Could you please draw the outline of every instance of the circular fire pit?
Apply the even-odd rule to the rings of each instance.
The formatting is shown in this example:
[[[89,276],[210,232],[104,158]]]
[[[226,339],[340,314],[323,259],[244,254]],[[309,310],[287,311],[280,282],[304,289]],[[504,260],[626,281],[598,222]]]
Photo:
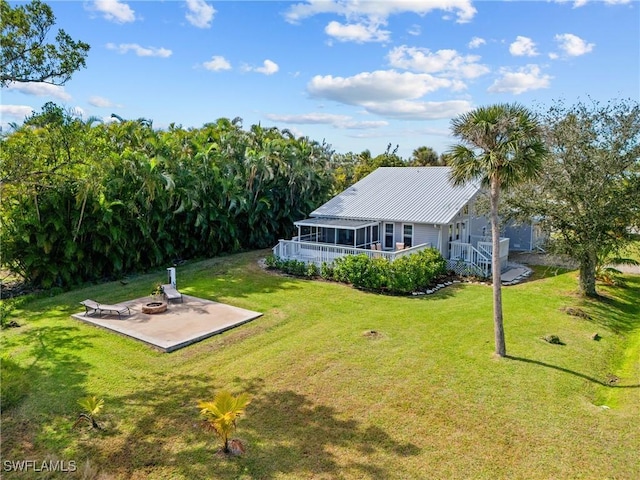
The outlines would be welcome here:
[[[166,302],[159,301],[155,301],[146,304],[142,306],[142,313],[149,314],[156,314],[161,313],[166,311],[168,306]]]

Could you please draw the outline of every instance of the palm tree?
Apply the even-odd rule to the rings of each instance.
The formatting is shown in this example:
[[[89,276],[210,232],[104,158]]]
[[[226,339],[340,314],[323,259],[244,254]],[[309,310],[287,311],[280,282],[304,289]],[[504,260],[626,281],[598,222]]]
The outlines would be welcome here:
[[[74,429],[79,423],[86,422],[96,429],[101,429],[95,418],[100,414],[104,406],[104,399],[99,399],[95,396],[89,396],[78,400],[78,404],[82,407],[83,411],[78,417],[74,425]]]
[[[221,391],[215,396],[213,401],[202,401],[198,403],[201,415],[205,420],[209,426],[213,429],[223,442],[223,449],[224,453],[229,453],[229,437],[236,426],[237,419],[243,414],[246,407],[250,402],[248,395],[243,393],[235,397],[226,391]]]
[[[542,162],[547,153],[542,137],[542,127],[535,115],[523,106],[515,104],[498,104],[479,108],[458,116],[451,121],[453,135],[463,142],[451,148],[448,154],[451,168],[451,180],[456,186],[472,180],[480,180],[482,185],[489,189],[491,213],[492,241],[492,267],[494,316],[495,354],[503,358],[506,354],[502,311],[500,250],[499,246],[500,238],[498,211],[501,190],[505,191],[517,184],[538,176],[542,167]]]
[[[438,155],[434,149],[426,146],[422,146],[417,148],[413,151],[412,156],[410,160],[412,166],[439,166],[443,165]]]

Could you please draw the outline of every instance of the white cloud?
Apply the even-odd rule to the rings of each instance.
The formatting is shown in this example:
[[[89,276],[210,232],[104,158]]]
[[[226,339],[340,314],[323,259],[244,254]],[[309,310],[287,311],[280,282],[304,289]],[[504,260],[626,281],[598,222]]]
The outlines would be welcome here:
[[[384,103],[373,103],[366,106],[367,111],[371,113],[402,120],[425,120],[448,119],[470,110],[472,107],[470,102],[465,100],[457,100],[438,102],[415,102],[403,100]]]
[[[357,43],[374,42],[387,42],[390,38],[390,32],[386,30],[381,30],[380,26],[386,23],[376,23],[372,22],[364,23],[360,23],[342,24],[336,21],[331,21],[325,28],[325,33],[330,36],[341,42],[345,42],[352,41]]]
[[[222,56],[212,56],[211,60],[203,63],[203,65],[207,70],[216,71],[229,70],[232,68],[230,63]]]
[[[465,23],[470,21],[477,11],[472,5],[471,0],[403,0],[381,1],[317,0],[310,0],[292,5],[285,13],[285,19],[291,23],[298,23],[302,20],[320,14],[333,14],[344,18],[346,23],[331,21],[325,28],[325,33],[342,42],[353,41],[360,43],[367,42],[385,42],[390,40],[390,31],[380,29],[387,24],[388,16],[406,13],[413,13],[423,16],[430,12],[437,10],[456,14],[458,23]],[[410,34],[416,34],[416,30],[414,25]]]
[[[564,3],[572,1],[573,5],[573,8],[578,8],[586,5],[589,0],[555,0],[556,3]],[[604,3],[608,5],[619,5],[631,3],[631,0],[604,0]]]
[[[188,12],[185,16],[188,21],[193,25],[199,28],[209,28],[216,12],[214,8],[203,0],[186,0]]]
[[[543,75],[539,66],[535,65],[528,65],[515,71],[506,68],[500,69],[501,77],[494,82],[487,90],[492,93],[510,93],[518,95],[527,91],[540,89],[549,87],[552,77],[548,75]]]
[[[91,96],[88,101],[89,104],[96,107],[101,108],[121,107],[121,106],[114,103],[110,100],[106,98],[99,96]]]
[[[418,36],[422,34],[421,26],[416,24],[413,24],[407,31],[408,34],[414,36]]]
[[[389,123],[385,121],[355,121],[351,116],[313,112],[312,113],[293,115],[289,115],[267,114],[266,117],[274,121],[290,124],[325,124],[333,126],[334,128],[349,129],[367,129],[384,127]]]
[[[512,55],[517,56],[537,56],[538,54],[535,47],[537,45],[530,38],[522,36],[517,36],[515,41],[510,44],[509,50]]]
[[[6,87],[10,90],[15,90],[27,95],[32,95],[41,97],[45,97],[47,96],[56,98],[65,101],[71,100],[72,96],[65,91],[64,87],[40,82],[12,82]]]
[[[444,88],[450,88],[455,85],[453,81],[448,79],[435,77],[426,73],[418,74],[407,72],[400,73],[393,70],[364,72],[351,77],[334,77],[330,75],[313,77],[306,88],[312,97],[323,98],[351,105],[363,105],[369,102],[387,102],[405,99],[414,99],[419,98],[428,93]]]
[[[554,37],[558,44],[558,48],[567,56],[580,56],[592,51],[595,46],[595,43],[588,43],[580,37],[569,33],[559,34]]]
[[[290,7],[284,16],[289,23],[296,23],[304,19],[320,14],[333,13],[348,19],[363,18],[375,19],[382,21],[391,15],[405,13],[414,13],[422,16],[434,10],[442,10],[449,13],[455,12],[458,23],[465,23],[470,21],[477,11],[472,5],[471,0],[431,0],[427,1],[415,0],[375,1],[312,0],[311,0],[309,1],[295,4]]]
[[[262,67],[254,67],[247,65],[243,65],[242,69],[247,72],[256,72],[261,73],[267,75],[271,75],[279,71],[279,66],[274,62],[268,59],[265,59]]]
[[[551,0],[557,3],[571,3],[573,4],[573,8],[578,8],[583,6],[587,4],[588,0]]]
[[[168,49],[164,48],[148,47],[143,47],[137,44],[124,44],[116,45],[112,43],[108,43],[106,47],[111,50],[115,50],[121,54],[125,54],[132,50],[137,56],[146,57],[157,57],[166,58],[172,55],[172,51]]]
[[[404,45],[399,47],[394,48],[388,55],[390,65],[394,67],[425,73],[439,73],[446,76],[461,78],[475,78],[489,72],[489,68],[479,63],[480,56],[468,55],[464,56],[459,54],[456,50],[446,49],[433,52],[425,48],[409,47]],[[465,86],[458,86],[459,89]]]
[[[118,0],[95,0],[93,7],[97,11],[102,13],[104,18],[110,21],[113,21],[117,23],[129,23],[135,21],[135,12],[129,6],[129,5]]]
[[[478,48],[482,45],[486,44],[486,40],[480,37],[473,37],[469,43],[468,42],[468,47],[472,49]]]
[[[35,111],[32,107],[24,105],[4,105],[0,104],[0,115],[4,120],[6,116],[7,117],[22,122],[27,117],[31,115]]]

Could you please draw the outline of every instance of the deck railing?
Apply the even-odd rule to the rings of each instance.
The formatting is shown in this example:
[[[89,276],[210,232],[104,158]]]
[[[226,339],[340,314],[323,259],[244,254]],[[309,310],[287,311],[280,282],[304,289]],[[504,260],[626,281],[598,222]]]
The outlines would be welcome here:
[[[477,267],[479,272],[484,276],[488,277],[491,276],[492,250],[492,241],[482,241],[488,239],[485,237],[476,238],[475,246],[471,243],[465,243],[457,241],[450,242],[450,262],[461,262],[468,263]],[[509,238],[500,238],[500,260],[502,272],[507,268],[507,264],[509,248]]]
[[[370,258],[385,258],[392,261],[403,256],[409,255],[431,247],[431,243],[427,243],[401,250],[393,251],[384,251],[359,248],[341,245],[299,241],[295,239],[291,240],[281,240],[273,249],[274,255],[284,260],[296,260],[303,261],[307,263],[314,263],[319,266],[325,263],[330,264],[334,262],[336,258],[342,257],[348,255],[355,255],[362,254],[366,255]]]

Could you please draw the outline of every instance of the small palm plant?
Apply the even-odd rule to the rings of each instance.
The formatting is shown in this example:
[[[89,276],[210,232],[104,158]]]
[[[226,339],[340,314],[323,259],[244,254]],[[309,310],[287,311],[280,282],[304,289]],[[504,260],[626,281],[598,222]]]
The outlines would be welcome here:
[[[197,404],[200,409],[200,414],[206,422],[208,427],[214,430],[223,443],[223,453],[230,453],[229,444],[229,437],[236,427],[236,423],[239,417],[243,414],[246,407],[250,402],[248,394],[243,393],[235,397],[227,391],[222,391],[216,394],[213,401],[202,401]]]
[[[164,289],[162,285],[163,284],[157,283],[154,287],[151,293],[152,297],[156,297],[160,296],[164,293]]]
[[[79,414],[78,418],[74,424],[74,428],[82,422],[86,422],[96,429],[101,429],[95,418],[100,414],[100,413],[104,405],[104,401],[94,396],[88,396],[77,401],[84,411]]]

